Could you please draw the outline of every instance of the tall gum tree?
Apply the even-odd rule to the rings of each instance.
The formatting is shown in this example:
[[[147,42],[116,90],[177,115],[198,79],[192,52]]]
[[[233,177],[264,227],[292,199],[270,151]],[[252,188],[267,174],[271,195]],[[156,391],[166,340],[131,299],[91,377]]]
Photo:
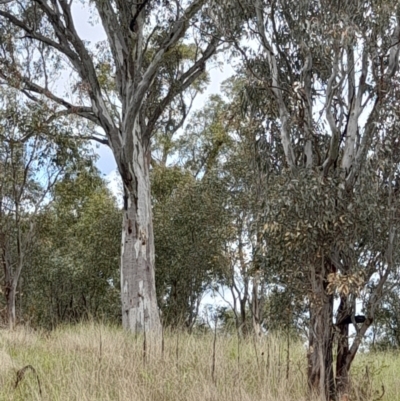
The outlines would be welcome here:
[[[121,263],[121,289],[123,326],[132,331],[159,331],[160,320],[156,301],[154,267],[155,258],[149,175],[151,155],[150,142],[157,125],[169,105],[179,99],[177,104],[185,115],[184,92],[205,72],[205,63],[216,51],[219,41],[213,32],[206,0],[181,1],[153,0],[97,0],[84,2],[92,8],[100,19],[107,37],[106,42],[92,47],[79,36],[74,18],[73,6],[77,3],[72,0],[32,0],[14,1],[2,0],[0,4],[0,79],[21,90],[26,96],[39,102],[46,98],[54,104],[54,118],[64,118],[71,114],[84,118],[88,124],[84,131],[88,137],[111,146],[124,186],[124,202]],[[74,82],[71,91],[74,95],[61,97],[55,89],[55,81],[51,79],[61,67],[72,69]],[[190,40],[195,45],[191,62],[186,61],[178,49]],[[99,136],[96,126],[104,131],[105,137]]]
[[[271,253],[274,246],[280,249],[274,261],[276,267],[287,261],[286,284],[297,275],[307,286],[304,290],[308,296],[310,317],[308,363],[308,382],[311,391],[326,401],[349,391],[349,369],[363,337],[371,324],[385,283],[395,266],[394,258],[396,238],[395,192],[392,186],[397,179],[398,165],[394,127],[397,120],[398,72],[400,45],[400,7],[398,2],[382,1],[341,2],[333,1],[241,0],[231,2],[223,20],[215,16],[216,22],[232,45],[236,54],[242,59],[253,104],[267,103],[268,112],[265,123],[267,141],[272,144],[278,143],[283,155],[277,162],[279,172],[273,171],[274,184],[270,184],[270,194],[278,187],[275,199],[271,198],[265,227],[266,253]],[[358,324],[355,319],[356,281],[363,288],[368,284],[371,291],[366,291],[365,320]],[[348,324],[343,323],[350,314],[356,330],[356,339],[349,345]],[[335,378],[333,367],[333,340],[338,337]],[[334,295],[341,299],[334,324]],[[377,227],[368,223],[367,212],[374,221]],[[377,214],[384,201],[385,213]],[[376,214],[371,213],[371,205],[376,205]],[[386,155],[377,150],[386,148]]]

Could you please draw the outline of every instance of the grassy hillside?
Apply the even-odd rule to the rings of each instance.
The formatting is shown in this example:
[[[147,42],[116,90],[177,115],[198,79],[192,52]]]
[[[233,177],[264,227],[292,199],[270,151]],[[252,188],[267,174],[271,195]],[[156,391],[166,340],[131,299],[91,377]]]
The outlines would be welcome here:
[[[301,344],[292,342],[288,356],[286,340],[268,337],[260,341],[240,340],[236,337],[218,335],[215,344],[213,335],[191,335],[173,333],[165,334],[164,347],[161,341],[130,335],[116,328],[88,324],[60,329],[49,334],[39,333],[20,329],[15,332],[0,330],[0,401],[10,401],[49,400],[54,401],[104,401],[108,400],[135,401],[181,401],[212,401],[251,400],[264,401],[308,401],[306,390],[306,351]],[[382,400],[400,401],[400,359],[397,354],[360,354],[353,371],[354,393],[351,400],[372,400],[380,397],[382,384],[386,390]],[[29,364],[32,368],[20,370]],[[42,394],[40,395],[38,378]]]

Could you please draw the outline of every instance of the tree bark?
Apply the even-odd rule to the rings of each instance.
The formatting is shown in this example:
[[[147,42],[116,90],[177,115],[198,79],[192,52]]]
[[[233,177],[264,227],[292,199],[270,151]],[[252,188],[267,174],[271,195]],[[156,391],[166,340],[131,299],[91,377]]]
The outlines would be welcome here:
[[[248,301],[247,296],[243,297],[245,298],[239,299],[240,311],[240,317],[241,321],[239,326],[240,332],[243,337],[247,337],[249,333],[248,327],[247,324],[247,315],[246,311],[247,301]]]
[[[335,393],[335,387],[333,367],[333,332],[332,328],[333,308],[333,295],[326,294],[326,277],[325,268],[314,272],[312,279],[313,287],[313,293],[311,301],[310,314],[309,344],[308,359],[308,386],[311,394],[319,396],[323,400],[329,400],[334,399]]]
[[[260,290],[260,275],[258,271],[254,274],[253,283],[253,287],[252,289],[253,293],[251,306],[252,314],[253,329],[255,334],[260,337],[262,334],[261,324],[262,322],[262,311],[263,301],[262,303],[263,294]]]
[[[10,330],[14,330],[16,323],[16,288],[12,283],[6,290],[7,311],[9,327]]]
[[[337,326],[338,328],[338,343],[337,347],[336,370],[336,386],[338,394],[343,394],[347,393],[349,384],[349,372],[350,366],[347,365],[347,357],[349,353],[349,324],[341,324]],[[346,312],[346,301],[345,297],[341,297],[341,302],[339,306],[338,312],[338,316],[339,322]]]
[[[7,317],[10,331],[15,328],[16,320],[16,310],[15,306],[16,302],[16,287],[17,281],[13,278],[12,273],[11,263],[8,250],[7,249],[6,236],[4,233],[0,233],[1,259],[3,266],[5,286],[4,287],[4,293],[6,302],[7,310]]]
[[[123,327],[134,332],[157,332],[161,330],[161,324],[157,304],[155,284],[155,255],[153,229],[149,171],[150,163],[150,149],[137,140],[137,135],[134,135],[134,146],[133,157],[130,164],[131,177],[124,176],[124,192],[125,190],[122,235],[121,268],[121,282],[122,316]]]

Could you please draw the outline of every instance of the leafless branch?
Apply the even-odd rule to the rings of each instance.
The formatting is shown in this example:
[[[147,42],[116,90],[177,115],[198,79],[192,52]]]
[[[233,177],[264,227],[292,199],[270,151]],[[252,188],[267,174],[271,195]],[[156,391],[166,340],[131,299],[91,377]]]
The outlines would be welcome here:
[[[325,110],[326,118],[330,127],[331,133],[331,137],[328,155],[327,159],[323,162],[323,171],[325,176],[327,175],[330,167],[334,161],[337,157],[339,150],[340,132],[335,122],[332,111],[332,102],[334,94],[335,86],[334,84],[338,75],[339,63],[339,51],[336,51],[333,63],[332,72],[327,84],[326,95],[326,100],[324,108]]]

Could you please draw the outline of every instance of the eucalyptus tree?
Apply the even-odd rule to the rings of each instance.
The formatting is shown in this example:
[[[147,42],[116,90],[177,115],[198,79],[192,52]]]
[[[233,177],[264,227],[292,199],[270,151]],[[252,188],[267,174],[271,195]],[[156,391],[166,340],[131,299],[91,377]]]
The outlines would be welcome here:
[[[190,332],[198,320],[201,303],[206,292],[210,289],[215,278],[223,274],[226,259],[223,250],[223,246],[226,235],[226,227],[228,223],[224,188],[218,177],[209,175],[197,180],[186,171],[176,166],[166,167],[158,166],[153,169],[152,176],[154,222],[155,228],[156,260],[157,266],[156,273],[157,295],[162,313],[163,324],[176,328],[187,328]]]
[[[239,73],[238,76],[228,80],[224,83],[222,89],[224,94],[230,101],[225,103],[220,109],[217,120],[224,134],[219,136],[223,151],[219,155],[219,172],[220,178],[224,183],[229,215],[229,223],[226,228],[226,232],[224,244],[224,252],[228,263],[219,283],[219,291],[223,293],[226,286],[229,290],[230,296],[224,299],[233,299],[230,303],[238,332],[242,335],[247,335],[254,331],[257,335],[261,335],[263,319],[263,309],[265,289],[265,276],[259,268],[258,252],[259,238],[257,234],[260,230],[258,215],[260,211],[260,179],[264,173],[256,161],[258,152],[254,144],[254,139],[258,131],[258,126],[254,123],[257,118],[252,112],[245,116],[241,111],[242,99],[240,95],[243,83]]]
[[[265,115],[264,127],[268,149],[281,149],[270,169],[265,212],[264,247],[267,269],[276,269],[276,278],[296,289],[302,288],[308,299],[310,318],[308,364],[309,389],[327,400],[348,390],[348,372],[362,339],[372,322],[385,282],[397,263],[397,196],[395,185],[399,171],[396,134],[398,119],[400,28],[400,7],[398,2],[376,1],[343,2],[339,1],[297,1],[231,0],[222,17],[216,12],[214,17],[242,61],[247,73],[247,98],[254,105],[262,105]],[[354,316],[356,300],[362,298],[367,316],[358,326]],[[348,332],[348,315],[352,317],[357,335],[350,346]],[[335,336],[338,342],[335,381],[332,349]],[[341,299],[334,325],[334,297]]]
[[[372,328],[372,331],[369,335],[369,348],[374,351],[392,351],[400,349],[400,307],[399,290],[398,286],[399,282],[398,277],[390,277],[388,281],[390,281],[390,287],[384,291],[382,302],[382,307],[377,311]]]
[[[160,322],[156,301],[154,272],[154,244],[149,177],[151,153],[150,145],[151,137],[160,121],[169,122],[165,114],[170,104],[185,115],[186,99],[183,94],[205,71],[205,64],[215,52],[219,43],[210,20],[206,0],[178,1],[88,0],[84,2],[61,0],[13,0],[0,2],[0,30],[1,34],[0,79],[20,89],[26,96],[39,102],[46,98],[51,102],[55,118],[74,114],[88,122],[89,137],[111,147],[124,185],[124,204],[122,236],[121,279],[123,326],[131,331],[159,330]],[[75,18],[81,3],[91,7],[96,17],[100,18],[107,39],[92,46],[81,38]],[[62,67],[71,71],[71,96],[59,94],[54,84],[54,77]],[[182,50],[190,42],[193,58],[188,60]],[[97,126],[105,134],[100,136]]]
[[[225,215],[221,223],[222,231],[219,236],[222,247],[223,262],[219,268],[220,272],[215,276],[212,288],[228,303],[234,318],[237,331],[243,335],[251,334],[253,325],[255,333],[261,333],[265,285],[265,276],[259,267],[259,238],[257,234],[262,227],[258,216],[261,210],[263,179],[263,165],[258,165],[257,156],[260,152],[254,145],[254,139],[260,131],[260,125],[256,113],[243,114],[241,108],[243,101],[241,91],[245,84],[241,74],[223,83],[222,91],[228,101],[216,94],[209,98],[203,109],[193,115],[185,128],[191,134],[182,136],[176,145],[180,163],[200,180],[211,175],[219,188],[224,201],[221,206],[221,216]],[[221,204],[217,197],[214,202]]]
[[[33,326],[52,328],[63,323],[76,323],[88,318],[116,323],[121,321],[119,294],[119,265],[120,243],[119,237],[120,225],[118,217],[120,213],[115,200],[91,160],[84,161],[68,168],[63,176],[54,186],[49,195],[49,206],[37,216],[35,250],[26,261],[26,268],[23,273],[23,281],[20,289],[24,296],[18,301],[22,306],[22,318]],[[57,235],[62,231],[62,236]]]
[[[28,263],[37,239],[37,222],[38,216],[49,204],[49,193],[57,180],[63,173],[67,165],[84,157],[86,153],[79,140],[65,137],[67,128],[54,123],[47,125],[43,125],[43,120],[46,116],[45,110],[37,104],[31,102],[24,104],[18,92],[10,90],[2,90],[0,92],[0,121],[2,121],[0,133],[0,259],[2,266],[2,291],[5,297],[8,323],[11,329],[15,327],[16,321],[16,301],[18,285],[22,273]]]
[[[157,135],[153,143],[154,155],[152,163],[152,194],[155,234],[156,256],[156,282],[157,294],[164,324],[174,327],[184,326],[190,331],[197,322],[202,299],[217,277],[223,275],[226,259],[224,253],[224,245],[230,222],[224,181],[220,177],[220,158],[226,151],[229,141],[222,116],[224,103],[219,96],[212,96],[205,104],[204,108],[195,112],[184,127],[181,135]]]

